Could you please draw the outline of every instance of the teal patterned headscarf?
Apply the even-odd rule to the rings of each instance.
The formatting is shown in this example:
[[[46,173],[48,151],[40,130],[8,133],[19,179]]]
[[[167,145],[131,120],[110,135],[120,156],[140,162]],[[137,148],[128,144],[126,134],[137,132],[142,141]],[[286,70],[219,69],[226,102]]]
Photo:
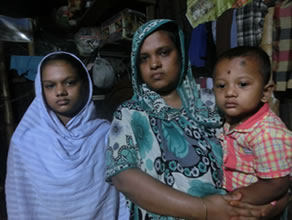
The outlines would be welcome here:
[[[186,55],[184,40],[184,35],[182,31],[173,20],[165,19],[154,19],[156,20],[151,20],[139,27],[133,38],[131,59],[132,75],[132,84],[134,95],[132,99],[138,102],[142,108],[154,117],[169,121],[182,113],[183,109],[185,109],[191,117],[200,124],[210,127],[217,127],[221,126],[222,122],[221,118],[217,112],[213,109],[211,109],[204,104],[200,99],[195,80],[193,77],[191,67]],[[145,38],[155,31],[159,28],[161,31],[162,26],[166,24],[172,24],[177,27],[177,29],[180,41],[181,57],[181,68],[180,77],[177,89],[182,100],[183,106],[180,110],[172,108],[165,103],[158,93],[149,89],[147,85],[140,81],[139,72],[138,61],[140,49]]]

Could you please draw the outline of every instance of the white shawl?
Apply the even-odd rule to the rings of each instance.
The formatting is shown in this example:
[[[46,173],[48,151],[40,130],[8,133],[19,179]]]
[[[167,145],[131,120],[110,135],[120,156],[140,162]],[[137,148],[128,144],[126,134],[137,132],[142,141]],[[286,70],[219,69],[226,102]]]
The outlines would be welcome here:
[[[9,220],[61,220],[65,219],[88,220],[96,219],[100,220],[129,219],[124,197],[112,186],[105,182],[105,151],[110,124],[106,121],[97,118],[94,104],[92,100],[92,85],[89,73],[87,72],[89,83],[89,95],[88,100],[83,109],[64,126],[53,112],[48,109],[43,98],[40,74],[40,67],[43,60],[52,54],[61,53],[67,53],[80,61],[75,55],[65,52],[55,52],[44,57],[39,66],[35,82],[35,88],[36,96],[24,115],[12,137],[8,157],[6,182],[5,186],[7,207]]]

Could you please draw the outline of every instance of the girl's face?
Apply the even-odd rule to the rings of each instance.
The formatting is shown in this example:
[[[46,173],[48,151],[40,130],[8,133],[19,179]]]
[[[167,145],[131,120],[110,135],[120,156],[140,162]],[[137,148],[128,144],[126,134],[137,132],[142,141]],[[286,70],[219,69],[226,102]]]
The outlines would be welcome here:
[[[143,43],[140,50],[139,59],[139,68],[141,77],[144,83],[146,83],[151,89],[155,91],[161,95],[167,95],[176,92],[176,88],[179,81],[179,77],[181,68],[180,54],[176,46],[169,36],[167,32],[161,30],[153,33],[146,38]]]
[[[259,70],[259,65],[256,60],[257,59],[242,57],[237,57],[230,59],[224,59],[219,62],[215,68],[214,83],[214,89],[216,100],[218,106],[225,114],[227,121],[232,122],[239,123],[246,120],[258,110],[263,103],[268,101],[266,94],[266,89],[264,85],[263,79]]]
[[[57,115],[65,126],[72,117],[73,117],[80,111],[83,106],[86,99],[86,87],[81,79],[78,74],[69,63],[61,60],[48,63],[43,69],[42,76],[42,83],[44,95],[47,104]]]

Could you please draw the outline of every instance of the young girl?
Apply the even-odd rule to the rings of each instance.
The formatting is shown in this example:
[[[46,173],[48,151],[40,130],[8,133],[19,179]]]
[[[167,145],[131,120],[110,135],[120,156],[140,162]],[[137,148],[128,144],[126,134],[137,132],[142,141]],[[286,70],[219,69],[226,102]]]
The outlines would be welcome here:
[[[36,96],[26,112],[13,135],[10,146],[8,158],[6,184],[6,196],[8,215],[9,220],[49,220],[54,219],[58,220],[67,219],[86,220],[99,219],[128,219],[128,213],[123,196],[113,187],[104,181],[105,155],[106,138],[110,127],[109,123],[96,117],[95,108],[92,98],[92,83],[87,69],[77,57],[67,52],[56,52],[48,55],[41,61],[35,81],[35,90]]]
[[[242,47],[233,48],[222,54],[218,59],[214,73],[214,90],[217,104],[219,108],[224,114],[226,120],[222,142],[224,153],[224,186],[229,192],[238,189],[243,195],[243,201],[255,204],[264,204],[276,200],[287,193],[289,186],[289,177],[291,172],[292,162],[292,132],[288,130],[279,117],[273,113],[268,104],[269,99],[273,90],[273,84],[270,83],[270,61],[268,55],[261,49],[256,47],[240,46]]]

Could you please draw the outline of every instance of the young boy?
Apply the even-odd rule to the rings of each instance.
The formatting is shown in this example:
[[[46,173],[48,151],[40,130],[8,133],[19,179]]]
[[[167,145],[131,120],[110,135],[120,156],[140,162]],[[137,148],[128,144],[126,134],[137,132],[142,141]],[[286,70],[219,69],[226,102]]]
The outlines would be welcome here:
[[[291,171],[292,145],[292,132],[287,129],[279,117],[270,110],[268,102],[273,90],[273,85],[270,81],[271,64],[268,55],[260,48],[244,46],[229,49],[219,57],[214,70],[214,89],[216,100],[216,104],[223,113],[225,118],[224,131],[221,138],[224,154],[224,187],[229,191],[240,191],[243,195],[243,201],[255,204],[265,204],[276,200],[288,192],[289,184],[289,179]]]

